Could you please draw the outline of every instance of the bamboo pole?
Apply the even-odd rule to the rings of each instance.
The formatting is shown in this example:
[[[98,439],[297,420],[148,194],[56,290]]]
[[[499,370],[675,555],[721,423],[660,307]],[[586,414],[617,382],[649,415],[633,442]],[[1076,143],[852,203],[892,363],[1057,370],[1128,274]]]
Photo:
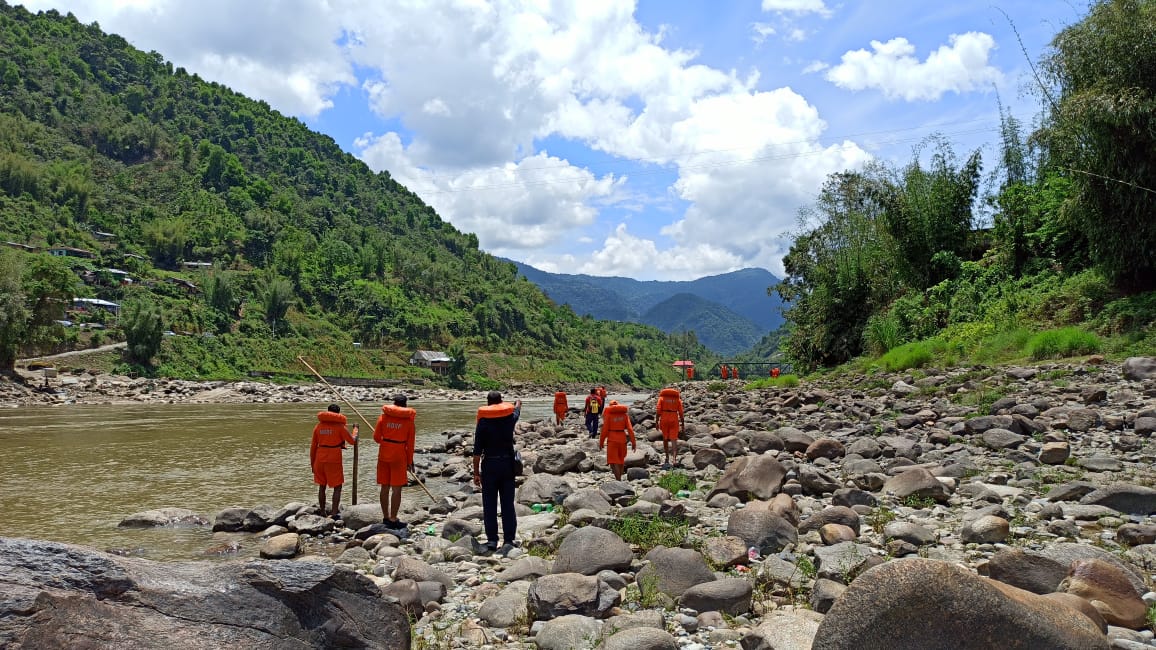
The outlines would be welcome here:
[[[365,424],[368,430],[372,432],[375,428],[362,413],[318,372],[315,368],[306,361],[303,356],[298,356],[298,360],[308,368],[325,385],[340,399],[346,403],[361,419]],[[357,506],[358,445],[354,444],[353,491],[352,504]],[[432,501],[437,501],[418,477],[415,472],[409,472],[411,477],[423,490]]]

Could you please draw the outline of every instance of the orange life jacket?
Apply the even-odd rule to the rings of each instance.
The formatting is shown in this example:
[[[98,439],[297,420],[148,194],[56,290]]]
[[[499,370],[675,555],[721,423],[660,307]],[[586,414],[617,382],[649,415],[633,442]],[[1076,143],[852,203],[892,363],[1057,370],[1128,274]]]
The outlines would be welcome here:
[[[345,447],[346,442],[353,445],[354,441],[346,428],[347,419],[345,415],[325,410],[317,414],[318,422],[313,431],[310,450],[311,464],[318,462],[342,462],[341,450]]]
[[[409,408],[388,404],[382,406],[382,413],[377,422],[374,432],[374,440],[380,445],[378,459],[382,462],[405,462],[410,465],[413,461],[416,410]]]
[[[634,440],[634,434],[627,406],[620,404],[611,404],[606,407],[604,413],[602,438],[610,442],[623,443],[627,441],[627,434],[632,444]]]
[[[555,413],[565,412],[568,408],[567,396],[565,392],[559,391],[554,394],[554,406],[553,408]]]
[[[477,412],[477,421],[486,418],[499,418],[509,416],[513,414],[515,409],[514,405],[506,402],[492,405],[480,406]]]
[[[683,406],[680,393],[676,388],[665,388],[660,391],[657,403],[657,411],[660,419],[676,419],[683,414]]]

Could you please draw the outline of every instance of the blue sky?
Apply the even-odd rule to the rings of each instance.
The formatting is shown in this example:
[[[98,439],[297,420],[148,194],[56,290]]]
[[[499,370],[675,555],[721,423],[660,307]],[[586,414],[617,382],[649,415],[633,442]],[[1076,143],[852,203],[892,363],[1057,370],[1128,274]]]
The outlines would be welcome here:
[[[1087,6],[1052,0],[1010,0],[998,4],[893,0],[836,3],[825,0],[674,1],[575,0],[570,2],[285,0],[26,0],[28,9],[70,12],[189,69],[298,117],[377,170],[387,170],[462,231],[477,233],[482,249],[554,272],[683,280],[755,266],[780,274],[800,208],[811,203],[827,175],[880,159],[903,165],[919,141],[936,132],[950,141],[961,158],[979,147],[989,171],[994,163],[999,101],[1026,125],[1038,118],[1028,62],[1038,62],[1055,33],[1085,16]]]

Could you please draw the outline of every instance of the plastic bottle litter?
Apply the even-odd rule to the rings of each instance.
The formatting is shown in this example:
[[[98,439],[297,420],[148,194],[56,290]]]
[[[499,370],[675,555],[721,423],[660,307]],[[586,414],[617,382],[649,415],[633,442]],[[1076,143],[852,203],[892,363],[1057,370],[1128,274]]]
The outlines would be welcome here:
[[[428,528],[427,527],[426,533],[430,535],[434,535],[436,534],[436,530],[435,526],[431,524]]]
[[[747,555],[748,553],[748,559],[752,561],[758,559],[759,555],[758,548],[753,546],[748,549]]]
[[[682,498],[686,498],[690,496],[690,492],[687,490],[680,490],[676,493],[678,497]]]

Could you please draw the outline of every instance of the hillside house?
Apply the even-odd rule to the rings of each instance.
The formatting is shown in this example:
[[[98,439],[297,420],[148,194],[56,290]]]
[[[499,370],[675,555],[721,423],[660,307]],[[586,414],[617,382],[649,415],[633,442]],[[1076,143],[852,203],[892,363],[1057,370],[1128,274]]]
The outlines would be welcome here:
[[[440,374],[445,374],[449,372],[449,367],[453,359],[444,352],[438,351],[432,351],[418,350],[414,352],[409,361],[411,365],[428,368]]]
[[[121,306],[117,303],[105,300],[93,298],[74,298],[72,302],[73,309],[81,311],[92,311],[98,309],[103,309],[115,315],[118,314]]]
[[[89,259],[93,258],[95,255],[90,251],[73,247],[65,246],[55,246],[48,249],[50,255],[61,257],[75,257]]]
[[[17,242],[9,241],[5,241],[4,245],[9,246],[8,247],[29,252],[34,252],[38,249],[33,246]]]

